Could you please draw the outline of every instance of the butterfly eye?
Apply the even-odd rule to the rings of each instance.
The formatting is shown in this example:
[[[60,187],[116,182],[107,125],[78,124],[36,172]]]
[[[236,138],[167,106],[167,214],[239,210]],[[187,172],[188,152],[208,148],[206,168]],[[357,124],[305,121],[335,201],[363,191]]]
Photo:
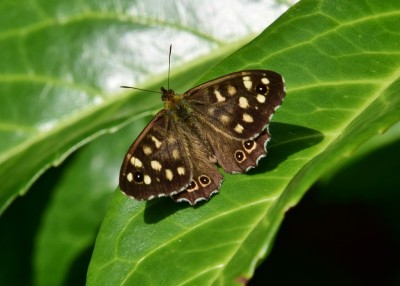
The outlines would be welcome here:
[[[267,86],[263,84],[260,84],[256,86],[256,92],[259,94],[265,94],[263,95],[267,94],[268,90],[268,87]]]
[[[144,180],[144,176],[142,172],[138,171],[137,170],[134,174],[134,181],[137,183],[143,183]]]

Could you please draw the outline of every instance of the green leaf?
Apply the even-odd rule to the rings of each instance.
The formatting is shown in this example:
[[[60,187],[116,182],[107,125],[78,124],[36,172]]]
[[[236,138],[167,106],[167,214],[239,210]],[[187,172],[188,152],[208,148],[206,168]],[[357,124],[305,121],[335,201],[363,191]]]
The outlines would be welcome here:
[[[99,236],[89,275],[89,281],[108,285],[113,281],[138,281],[143,278],[150,284],[173,282],[193,284],[230,284],[234,281],[244,281],[251,275],[258,260],[272,248],[272,241],[285,210],[297,203],[309,185],[323,174],[329,176],[336,164],[352,155],[367,138],[374,137],[399,119],[396,113],[399,104],[394,94],[398,92],[398,26],[399,5],[393,0],[378,4],[360,0],[349,3],[314,1],[302,1],[254,42],[219,65],[199,81],[199,76],[245,41],[254,30],[257,15],[267,18],[266,6],[251,9],[250,17],[227,9],[238,4],[232,0],[223,10],[218,2],[211,1],[205,10],[203,1],[186,3],[163,1],[85,1],[7,1],[0,2],[0,177],[0,207],[4,210],[15,197],[25,192],[34,180],[51,165],[57,165],[83,144],[95,140],[60,168],[62,175],[54,188],[55,194],[50,202],[37,236],[34,260],[36,285],[56,285],[75,278],[71,269],[77,257],[89,250],[111,190],[115,188],[120,163],[128,146],[145,124],[142,118],[162,107],[158,96],[119,90],[121,84],[157,89],[166,82],[167,50],[171,42],[173,46],[171,86],[181,92],[199,82],[236,70],[253,67],[275,69],[285,76],[288,88],[287,100],[274,118],[271,127],[273,137],[267,158],[262,160],[261,166],[245,175],[227,176],[220,194],[213,197],[211,201],[193,209],[183,204],[176,205],[166,199],[143,203],[133,202],[116,192]],[[24,220],[14,220],[0,227],[14,243],[3,242],[1,284],[14,284],[2,278],[11,265],[19,265],[12,272],[24,270],[24,280],[29,261],[20,264],[19,258],[30,259],[29,245],[35,235],[20,235],[19,230],[35,220],[31,210],[39,206],[32,200],[29,208],[23,210]],[[118,129],[129,122],[135,122],[111,136],[97,136]],[[249,1],[239,12],[257,2]],[[22,216],[18,210],[12,212],[16,218]],[[36,185],[35,191],[39,194],[43,189]],[[380,142],[370,148],[376,148],[385,143]],[[47,172],[43,180],[53,175]]]
[[[346,172],[346,168],[354,164],[360,165],[359,161],[365,160],[373,153],[380,149],[384,149],[383,152],[390,150],[392,145],[394,145],[398,142],[400,142],[400,121],[387,130],[382,134],[378,134],[370,138],[364,143],[353,153],[349,157],[345,158],[340,162],[331,168],[319,181],[323,186],[333,189],[338,182],[334,182],[335,178],[337,172]],[[389,161],[389,157],[393,160],[392,164],[396,165],[397,161],[396,158],[398,157],[396,153],[392,153],[391,156],[385,156],[376,162],[370,160],[370,165],[380,165],[377,163],[383,160]],[[349,184],[349,180],[342,180],[342,183],[347,183],[347,187],[345,188],[341,184],[340,189],[344,189],[353,187],[353,183],[358,185],[360,180],[355,180]],[[378,171],[383,173],[388,172],[386,169],[398,170],[395,168],[391,168],[385,163],[386,167]],[[361,176],[365,176],[362,171],[354,169],[354,173],[360,173]],[[365,166],[366,170],[368,168],[373,172],[377,173],[375,168],[371,169],[369,166]],[[393,182],[386,181],[387,184],[393,187]],[[374,189],[373,184],[369,183],[368,187]],[[359,184],[357,189],[362,189]],[[353,172],[347,172],[350,176]],[[392,179],[397,179],[395,175]],[[381,177],[376,175],[373,177]]]
[[[295,205],[310,186],[320,177],[345,158],[371,137],[384,131],[399,120],[400,96],[400,56],[399,52],[400,32],[398,19],[400,15],[400,3],[396,1],[322,1],[302,1],[291,9],[253,41],[223,61],[206,76],[204,80],[236,70],[251,68],[267,68],[283,73],[287,83],[287,98],[271,124],[272,139],[267,157],[257,169],[245,175],[226,175],[221,192],[206,203],[193,208],[183,204],[175,204],[168,199],[159,199],[145,203],[129,200],[118,191],[114,194],[98,236],[88,275],[88,285],[184,285],[229,285],[240,284],[251,277],[257,264],[271,249],[274,236],[287,210]]]
[[[10,250],[10,256],[19,257],[16,252],[26,259],[24,266],[34,264],[34,280],[37,285],[58,285],[71,278],[70,272],[76,261],[86,250],[90,250],[110,194],[117,184],[118,170],[126,148],[144,126],[143,118],[161,107],[160,96],[119,89],[121,84],[157,90],[167,82],[166,75],[168,64],[168,46],[173,43],[171,86],[179,90],[190,88],[202,74],[222,58],[242,45],[270,21],[269,8],[265,3],[233,1],[224,10],[220,9],[220,3],[210,2],[205,10],[201,8],[204,4],[200,2],[180,3],[173,1],[84,1],[13,1],[7,0],[0,3],[0,131],[0,211],[4,211],[16,197],[25,193],[36,179],[51,166],[57,166],[83,145],[94,140],[93,144],[82,150],[57,169],[62,173],[59,178],[49,178],[50,173],[46,173],[42,180],[53,181],[48,185],[39,184],[34,191],[51,188],[54,193],[43,215],[42,223],[37,230],[37,238],[31,235],[35,246],[33,259],[21,248]],[[253,12],[266,11],[243,19],[234,16],[244,11]],[[112,135],[98,136],[114,132],[130,122],[135,122],[134,129],[128,128]],[[12,228],[3,228],[18,238],[19,224]],[[17,209],[16,213],[30,217],[30,213]],[[6,256],[2,259],[5,265],[9,264]],[[32,208],[37,207],[32,200]]]
[[[46,0],[32,2],[27,0],[16,3],[9,0],[0,3],[0,51],[0,95],[0,176],[2,183],[0,194],[0,213],[19,195],[24,194],[30,185],[50,166],[57,166],[70,154],[86,143],[105,133],[113,131],[125,124],[132,114],[137,115],[162,105],[151,96],[144,96],[139,106],[134,98],[139,95],[122,91],[120,85],[134,84],[158,90],[166,81],[165,76],[168,64],[168,46],[175,41],[173,66],[177,66],[219,48],[223,49],[225,55],[242,43],[258,28],[263,19],[260,15],[252,19],[257,26],[251,25],[250,19],[237,22],[239,32],[226,33],[218,17],[213,21],[209,20],[209,10],[203,12],[202,22],[176,13],[173,2],[150,2],[146,4],[124,0],[117,3],[92,1],[58,2]],[[193,83],[204,68],[208,69],[222,54],[221,50],[196,65],[201,67],[192,75],[184,77],[186,86]],[[236,1],[232,13],[237,13],[241,8],[254,10],[262,4],[240,5]],[[194,12],[201,3],[193,3],[181,11]],[[217,9],[216,3],[209,7]]]
[[[84,251],[93,245],[97,230],[105,212],[105,207],[113,190],[118,183],[118,171],[128,146],[137,136],[154,114],[154,112],[146,112],[132,118],[136,124],[131,124],[123,128],[114,134],[107,134],[99,138],[78,152],[68,163],[61,177],[54,188],[54,195],[45,213],[41,228],[38,231],[38,237],[35,249],[34,263],[35,269],[35,280],[37,285],[58,285],[65,279],[74,260]],[[185,74],[173,78],[179,82],[185,80]],[[210,60],[204,59],[200,66],[195,66],[200,69]],[[197,71],[193,70],[190,74],[195,78]],[[155,101],[161,102],[158,94]],[[137,96],[149,96],[144,93]],[[54,266],[54,260],[59,262]],[[186,78],[186,83],[191,81]],[[47,271],[52,267],[52,272]]]

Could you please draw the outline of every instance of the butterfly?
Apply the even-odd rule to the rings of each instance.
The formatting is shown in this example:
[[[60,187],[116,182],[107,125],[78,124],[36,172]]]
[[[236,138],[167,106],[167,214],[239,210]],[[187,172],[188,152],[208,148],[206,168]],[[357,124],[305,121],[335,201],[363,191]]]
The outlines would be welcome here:
[[[256,166],[261,158],[266,156],[266,146],[271,137],[268,128],[271,117],[282,102],[285,96],[284,80],[280,74],[269,70],[244,70],[225,75],[197,86],[180,95],[169,89],[161,88],[161,97],[165,108],[158,112],[130,147],[123,161],[120,172],[119,181],[120,189],[127,195],[139,200],[150,200],[158,197],[169,196],[177,202],[185,201],[193,205],[202,200],[207,200],[220,189],[223,178],[217,167],[216,163],[227,173],[243,173]]]

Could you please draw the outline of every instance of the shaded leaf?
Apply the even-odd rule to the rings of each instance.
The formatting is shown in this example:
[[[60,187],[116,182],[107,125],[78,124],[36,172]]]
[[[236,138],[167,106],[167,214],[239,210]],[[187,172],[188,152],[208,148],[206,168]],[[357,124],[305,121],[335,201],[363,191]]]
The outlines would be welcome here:
[[[100,231],[88,275],[88,285],[117,284],[136,285],[226,285],[239,284],[251,276],[258,261],[266,255],[272,246],[273,238],[286,210],[296,204],[311,184],[345,157],[350,155],[364,142],[376,134],[382,132],[400,120],[399,110],[400,71],[398,50],[400,41],[398,18],[400,14],[400,4],[395,1],[376,2],[359,0],[350,2],[316,1],[303,1],[295,6],[252,42],[222,62],[206,76],[204,80],[236,70],[251,68],[267,68],[283,73],[287,83],[287,98],[271,124],[272,139],[267,158],[261,162],[261,166],[247,175],[227,175],[220,193],[208,202],[195,208],[173,203],[168,199],[161,199],[145,203],[128,200],[119,192],[115,193]]]
[[[25,0],[17,3],[6,1],[0,2],[0,51],[0,95],[0,176],[2,183],[0,194],[0,211],[5,209],[15,197],[23,193],[50,165],[57,165],[70,154],[84,144],[100,135],[113,130],[128,120],[132,115],[151,110],[162,103],[146,95],[138,106],[134,95],[121,91],[120,85],[139,84],[147,79],[146,87],[159,87],[165,83],[165,76],[161,79],[160,74],[166,72],[168,64],[168,46],[175,42],[174,57],[176,66],[212,51],[228,43],[241,40],[260,28],[265,22],[263,15],[254,15],[253,19],[244,18],[239,22],[235,19],[239,31],[233,33],[221,27],[221,17],[215,17],[210,22],[210,14],[220,10],[217,3],[210,1],[207,6],[210,10],[197,9],[202,3],[193,2],[177,12],[178,3],[174,1],[133,1],[89,1],[57,2],[46,0],[33,2]],[[230,7],[231,16],[245,11],[256,12],[263,3],[243,3],[236,0]],[[225,53],[236,48],[240,43],[225,46]],[[194,75],[188,79],[187,84],[196,79]],[[203,17],[201,22],[195,15]],[[219,58],[214,54],[213,59]]]
[[[71,266],[81,253],[90,248],[110,194],[116,184],[120,164],[127,147],[143,126],[141,118],[152,113],[161,106],[160,96],[120,90],[119,85],[128,84],[156,90],[167,82],[165,74],[168,63],[168,45],[173,42],[172,73],[171,85],[178,90],[184,90],[192,85],[203,72],[248,40],[251,35],[270,20],[265,17],[270,11],[265,3],[246,3],[239,1],[230,1],[229,9],[218,9],[219,3],[209,2],[206,10],[197,8],[205,3],[179,3],[175,1],[154,1],[84,2],[35,2],[21,1],[18,5],[12,4],[16,14],[7,12],[10,4],[3,1],[0,13],[8,21],[0,22],[3,28],[0,39],[2,67],[0,78],[0,105],[5,109],[0,112],[1,127],[0,177],[3,183],[0,192],[0,208],[4,209],[16,196],[25,192],[32,182],[51,165],[58,165],[70,154],[88,142],[95,139],[94,143],[84,149],[62,166],[62,173],[54,188],[54,194],[45,213],[36,239],[34,258],[34,278],[37,285],[59,285],[71,276]],[[266,13],[239,20],[235,15],[244,11],[259,12],[261,6]],[[131,121],[135,121],[134,132],[128,127],[117,133],[97,138],[105,133],[113,132]],[[219,16],[229,12],[229,19]]]

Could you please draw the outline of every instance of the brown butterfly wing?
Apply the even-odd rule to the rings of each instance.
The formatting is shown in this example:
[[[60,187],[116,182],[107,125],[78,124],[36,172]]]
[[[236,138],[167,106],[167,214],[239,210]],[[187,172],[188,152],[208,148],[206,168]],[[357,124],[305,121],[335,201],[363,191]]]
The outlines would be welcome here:
[[[265,70],[249,70],[233,73],[205,83],[188,91],[184,96],[188,101],[193,113],[200,121],[228,137],[247,140],[255,137],[267,128],[271,117],[275,111],[281,104],[285,96],[283,77],[276,72]]]
[[[243,173],[248,171],[248,170],[257,166],[260,159],[267,155],[266,146],[270,138],[269,131],[265,130],[254,139],[244,140],[240,140],[227,137],[221,136],[219,140],[212,143],[213,150],[220,166],[228,173]],[[208,135],[212,137],[214,133],[210,131]]]
[[[146,127],[129,149],[120,171],[119,184],[122,191],[126,194],[140,200],[148,200],[156,197],[169,196],[183,191],[190,183],[193,175],[192,170],[193,167],[188,148],[189,143],[185,137],[181,136],[181,132],[176,129],[176,125],[169,122],[169,118],[166,114],[166,110],[161,110]]]
[[[190,158],[193,167],[192,171],[193,175],[191,182],[185,190],[172,196],[173,199],[178,202],[186,201],[193,205],[200,201],[208,199],[219,190],[223,180],[223,176],[219,172],[215,164],[216,162],[215,156],[211,153],[209,148],[204,143],[204,137],[203,139],[193,135],[187,128],[182,126],[182,129],[186,131],[185,133],[190,143]]]
[[[208,148],[189,127],[167,116],[167,110],[161,110],[148,125],[129,149],[120,172],[120,187],[123,192],[139,200],[147,200],[164,196],[171,196],[176,201],[186,201],[193,205],[202,200],[206,200],[219,189],[223,179],[215,164],[215,158]]]
[[[276,72],[264,70],[253,70],[234,73],[201,85],[189,91],[183,96],[188,99],[194,115],[201,126],[208,143],[211,147],[219,164],[226,172],[235,173],[242,173],[257,165],[260,158],[266,156],[266,145],[270,138],[268,127],[271,118],[275,111],[281,104],[285,95],[283,78]]]

